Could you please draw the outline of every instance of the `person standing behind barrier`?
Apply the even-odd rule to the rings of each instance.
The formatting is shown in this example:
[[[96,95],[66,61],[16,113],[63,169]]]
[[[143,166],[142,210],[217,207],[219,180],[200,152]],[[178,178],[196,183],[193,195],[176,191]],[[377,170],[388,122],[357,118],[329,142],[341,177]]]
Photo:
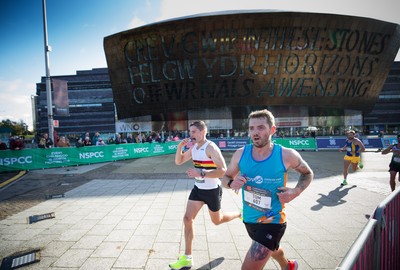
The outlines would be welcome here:
[[[84,139],[83,144],[85,146],[92,146],[92,143],[89,137],[85,137],[85,141]]]
[[[122,138],[120,134],[118,133],[116,133],[115,138],[115,144],[122,144],[123,142],[122,143]]]
[[[0,138],[0,150],[7,150],[8,147],[7,147],[6,143],[4,143]]]
[[[84,144],[82,138],[79,137],[75,144],[75,145],[77,148],[84,147]]]
[[[65,136],[61,136],[59,141],[57,145],[59,147],[70,147],[70,145],[69,141]]]
[[[51,138],[49,138],[48,133],[44,133],[43,136],[43,137],[45,140],[45,148],[49,148],[53,147],[53,142]]]
[[[400,134],[398,135],[397,136],[397,143],[390,145],[385,149],[381,152],[384,156],[385,155],[391,152],[393,153],[391,161],[389,165],[390,181],[390,186],[392,191],[394,191],[396,186],[395,179],[396,179],[396,175],[399,174],[398,179],[399,182],[400,180]]]
[[[106,145],[106,144],[101,137],[99,137],[97,143],[96,141],[96,146],[101,146]]]
[[[10,149],[13,150],[21,150],[25,147],[24,146],[23,142],[19,136],[15,136],[14,138],[15,139],[11,141],[10,145]]]
[[[45,149],[46,147],[46,142],[45,138],[42,137],[39,139],[38,148]]]
[[[190,137],[183,140],[178,144],[175,159],[176,165],[180,165],[192,159],[194,168],[189,168],[186,172],[189,178],[195,178],[195,184],[189,196],[183,220],[184,224],[185,248],[185,254],[179,255],[178,260],[168,266],[172,269],[190,268],[193,264],[192,251],[192,245],[194,237],[194,220],[204,204],[207,204],[212,222],[217,225],[230,221],[241,216],[241,212],[229,212],[223,213],[221,209],[222,190],[221,183],[219,178],[223,176],[226,170],[226,164],[221,152],[216,144],[206,139],[207,129],[206,124],[202,121],[196,121],[190,124]],[[190,146],[188,150],[184,152],[181,151],[187,146]],[[191,147],[188,143],[191,142]]]
[[[136,143],[142,143],[142,135],[140,131],[135,137],[136,141]]]
[[[82,141],[84,141],[86,137],[89,137],[90,139],[90,134],[91,133],[87,132],[81,135]]]
[[[352,167],[353,171],[357,171],[358,168],[362,169],[363,167],[362,163],[361,162],[361,152],[365,151],[365,147],[363,143],[359,139],[355,137],[355,131],[353,130],[349,130],[347,134],[347,138],[345,146],[344,146],[338,150],[341,151],[339,152],[346,151],[346,155],[344,157],[343,177],[344,179],[340,186],[342,186],[347,185],[347,181],[348,171],[350,164]]]
[[[101,139],[101,136],[99,132],[95,132],[95,133],[91,140],[92,145],[97,145],[97,143],[99,140],[100,137]]]
[[[135,143],[135,138],[134,140],[133,136],[132,133],[128,134],[126,141],[127,139],[127,143]]]
[[[111,138],[110,136],[107,142],[108,145],[113,144],[115,144],[115,140],[114,139],[112,135]]]
[[[287,260],[283,250],[280,246],[280,241],[286,231],[286,222],[285,205],[300,195],[309,185],[313,178],[313,171],[296,150],[287,148],[272,142],[272,137],[276,131],[275,119],[272,113],[266,109],[249,113],[249,132],[252,143],[237,150],[233,155],[225,175],[221,180],[225,188],[236,190],[241,190],[243,205],[243,221],[249,236],[253,240],[242,264],[242,270],[262,270],[271,256],[280,264],[281,269],[293,270],[298,268],[297,262]],[[301,174],[295,188],[290,188],[286,186],[289,168]]]

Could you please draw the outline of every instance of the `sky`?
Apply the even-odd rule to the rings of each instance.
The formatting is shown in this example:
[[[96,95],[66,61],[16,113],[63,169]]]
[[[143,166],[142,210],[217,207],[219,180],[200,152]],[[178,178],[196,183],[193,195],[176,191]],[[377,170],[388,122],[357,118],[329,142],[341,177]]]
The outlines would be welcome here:
[[[400,24],[400,0],[334,0],[330,1],[312,0],[160,0],[46,0],[48,42],[52,50],[49,54],[50,76],[69,75],[75,75],[77,70],[89,70],[96,68],[107,67],[103,44],[104,37],[123,31],[164,20],[203,13],[231,10],[252,10],[259,9],[341,14],[372,18],[389,22]],[[31,99],[36,93],[36,85],[46,74],[44,43],[44,32],[42,0],[0,0],[0,121],[8,119],[18,122],[22,121],[28,125],[31,131],[33,125]],[[395,59],[400,62],[400,53]]]

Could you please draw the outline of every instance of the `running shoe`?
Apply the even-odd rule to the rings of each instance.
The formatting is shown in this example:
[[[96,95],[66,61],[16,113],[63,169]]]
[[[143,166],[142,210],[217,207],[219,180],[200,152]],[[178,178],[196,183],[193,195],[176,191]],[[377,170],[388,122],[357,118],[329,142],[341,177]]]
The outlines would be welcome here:
[[[346,180],[342,180],[344,181],[341,183],[341,186],[343,186],[347,185],[347,181]]]
[[[298,269],[298,265],[297,261],[293,260],[289,260],[288,263],[287,268],[285,269],[290,270],[296,270]]]
[[[193,259],[188,259],[185,254],[181,255],[180,255],[177,262],[169,264],[169,267],[174,270],[187,269],[191,268],[191,267],[193,263]]]

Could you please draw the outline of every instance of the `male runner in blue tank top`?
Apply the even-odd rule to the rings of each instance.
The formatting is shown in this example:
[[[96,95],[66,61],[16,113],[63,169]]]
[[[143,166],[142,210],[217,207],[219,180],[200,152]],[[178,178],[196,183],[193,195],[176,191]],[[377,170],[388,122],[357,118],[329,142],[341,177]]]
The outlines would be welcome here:
[[[289,203],[307,188],[313,178],[313,172],[297,151],[273,143],[271,139],[276,130],[274,115],[266,109],[249,113],[249,132],[252,143],[239,149],[234,153],[225,175],[221,180],[225,188],[241,189],[243,205],[243,221],[250,237],[253,241],[242,264],[242,270],[262,270],[271,256],[279,263],[282,269],[294,270],[298,267],[297,262],[287,260],[284,254],[283,249],[279,247],[281,238],[284,234],[286,227],[285,203]],[[288,169],[292,169],[301,174],[295,188],[286,187],[288,176]]]
[[[347,134],[347,139],[345,144],[341,149],[340,147],[339,151],[346,151],[346,155],[344,156],[344,160],[343,175],[344,179],[342,183],[341,184],[342,186],[347,185],[347,181],[348,171],[350,164],[351,164],[353,171],[357,170],[361,161],[361,152],[365,151],[365,147],[361,141],[357,138],[355,136],[355,132],[354,130],[350,130]]]
[[[226,164],[221,152],[216,144],[206,139],[207,129],[206,124],[202,121],[196,121],[190,124],[190,138],[182,140],[178,145],[175,157],[175,164],[180,165],[192,159],[194,167],[187,170],[186,172],[189,177],[195,179],[195,183],[188,200],[185,214],[183,219],[184,225],[185,247],[185,254],[180,255],[177,262],[172,263],[168,266],[172,269],[190,268],[193,264],[192,251],[192,245],[194,237],[193,221],[204,204],[207,204],[212,222],[216,225],[230,221],[241,216],[241,212],[222,212],[221,208],[222,190],[220,178],[225,174],[226,168]],[[192,144],[188,151],[182,152],[183,148],[188,144],[190,140]]]

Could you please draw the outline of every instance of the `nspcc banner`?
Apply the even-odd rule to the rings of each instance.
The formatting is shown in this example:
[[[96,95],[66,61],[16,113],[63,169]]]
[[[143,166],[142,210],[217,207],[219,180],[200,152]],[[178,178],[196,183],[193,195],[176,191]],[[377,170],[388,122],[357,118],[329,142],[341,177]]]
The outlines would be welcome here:
[[[6,171],[30,170],[83,165],[121,160],[148,157],[175,153],[179,142],[156,143],[125,144],[98,146],[92,146],[76,148],[72,147],[68,148],[57,148],[43,149],[39,148],[33,149],[25,149],[17,151],[12,150],[0,151],[0,172]],[[289,148],[300,150],[316,150],[316,143],[313,138],[273,138],[273,142]],[[214,141],[221,150],[235,150],[250,142],[250,139],[218,139]]]
[[[294,149],[299,150],[315,150],[316,148],[316,143],[314,138],[272,138],[272,142],[275,143],[279,144],[285,147]]]
[[[17,151],[10,150],[0,151],[0,171],[6,171],[29,170],[82,165],[128,159],[147,157],[168,154],[172,154],[176,152],[178,142],[169,142],[161,144],[155,143],[133,144],[126,144],[99,146],[93,146],[77,148],[57,148],[43,149],[39,148],[33,149],[25,149]]]

